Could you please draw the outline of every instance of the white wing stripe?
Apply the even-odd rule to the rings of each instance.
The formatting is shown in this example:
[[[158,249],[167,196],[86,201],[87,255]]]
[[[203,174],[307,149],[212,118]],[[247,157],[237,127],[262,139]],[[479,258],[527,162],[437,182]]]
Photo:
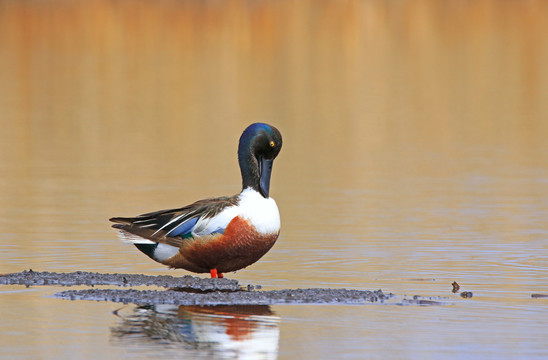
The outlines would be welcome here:
[[[210,234],[219,230],[220,229],[225,229],[230,222],[233,218],[239,215],[239,210],[237,206],[230,206],[225,208],[220,212],[216,215],[210,218],[199,218],[192,232],[192,233],[197,236]]]
[[[152,236],[156,235],[157,233],[169,225],[177,221],[189,213],[184,213],[180,215],[168,222],[152,234]]]

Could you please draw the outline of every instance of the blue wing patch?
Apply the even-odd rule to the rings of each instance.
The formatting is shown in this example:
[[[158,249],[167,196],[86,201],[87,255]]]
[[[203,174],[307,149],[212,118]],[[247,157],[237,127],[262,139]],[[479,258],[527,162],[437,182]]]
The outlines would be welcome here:
[[[176,227],[169,231],[167,235],[172,237],[179,236],[179,235],[184,237],[192,231],[198,220],[198,217],[193,217],[183,222]]]

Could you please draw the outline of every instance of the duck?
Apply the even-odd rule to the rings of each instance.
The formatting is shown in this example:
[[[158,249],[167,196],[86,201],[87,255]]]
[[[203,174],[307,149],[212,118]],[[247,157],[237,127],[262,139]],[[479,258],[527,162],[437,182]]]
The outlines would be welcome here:
[[[276,127],[265,123],[253,123],[244,130],[239,140],[238,151],[238,159],[242,181],[242,191],[235,195],[203,199],[179,208],[156,211],[132,217],[114,217],[109,219],[123,241],[133,244],[143,253],[157,262],[175,269],[182,269],[196,273],[209,273],[212,278],[224,278],[223,273],[234,272],[255,263],[270,250],[278,238],[280,231],[280,214],[275,200],[270,197],[270,182],[274,158],[278,156],[282,146],[282,136]]]

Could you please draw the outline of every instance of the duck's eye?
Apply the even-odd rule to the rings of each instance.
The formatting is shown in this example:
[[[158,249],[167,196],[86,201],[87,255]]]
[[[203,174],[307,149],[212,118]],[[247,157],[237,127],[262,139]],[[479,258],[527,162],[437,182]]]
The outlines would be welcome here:
[[[270,141],[269,145],[271,146],[269,147],[274,147],[275,145],[274,141]]]

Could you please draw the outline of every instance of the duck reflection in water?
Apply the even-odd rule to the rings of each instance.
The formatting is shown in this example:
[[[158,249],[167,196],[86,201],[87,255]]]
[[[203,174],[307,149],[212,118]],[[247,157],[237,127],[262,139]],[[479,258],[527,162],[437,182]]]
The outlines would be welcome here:
[[[113,342],[121,342],[125,347],[130,343],[136,343],[140,346],[144,345],[151,348],[158,346],[164,347],[168,344],[173,345],[178,345],[192,353],[196,351],[213,356],[226,357],[273,359],[277,358],[279,337],[279,324],[280,318],[272,311],[268,305],[254,305],[250,306],[236,305],[200,306],[150,305],[134,307],[125,307],[115,312],[121,318],[121,322],[110,330]]]

